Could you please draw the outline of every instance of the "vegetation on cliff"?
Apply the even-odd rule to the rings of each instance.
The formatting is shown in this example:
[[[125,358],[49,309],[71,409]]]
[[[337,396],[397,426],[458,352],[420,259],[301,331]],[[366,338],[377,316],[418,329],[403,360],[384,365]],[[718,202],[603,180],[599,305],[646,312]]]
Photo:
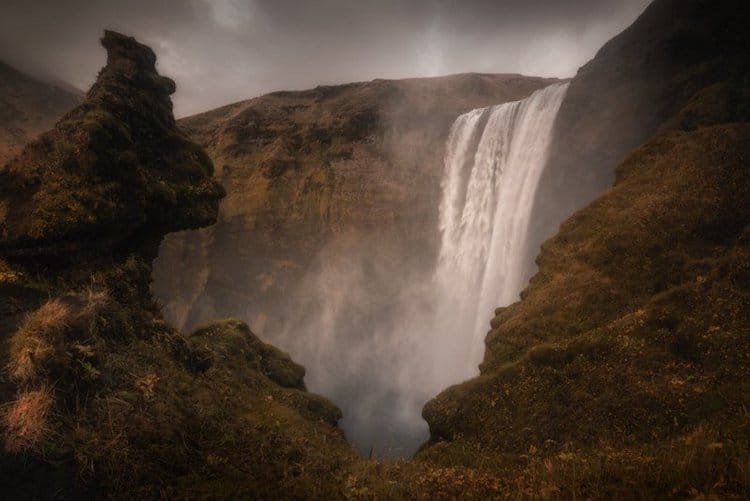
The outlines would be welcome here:
[[[174,82],[157,74],[154,68],[156,58],[152,51],[125,37],[109,32],[101,41],[108,50],[108,63],[87,95],[86,101],[67,114],[54,128],[26,147],[20,155],[0,170],[0,244],[4,254],[43,254],[65,245],[74,246],[95,241],[119,241],[131,237],[134,233],[162,235],[168,231],[198,227],[213,222],[223,190],[211,177],[213,165],[204,152],[176,127],[169,96],[175,89]]]
[[[741,0],[724,0],[717,2],[670,0],[660,0],[652,3],[636,22],[601,48],[595,58],[582,67],[572,81],[556,122],[554,140],[550,151],[551,159],[541,179],[535,203],[532,243],[535,247],[556,233],[560,223],[612,185],[616,168],[630,152],[649,140],[662,128],[692,129],[711,124],[748,120],[750,92],[747,76],[750,41],[746,33],[749,16],[747,4]]]
[[[253,492],[315,493],[321,477],[329,478],[341,462],[354,456],[335,425],[341,412],[328,401],[304,391],[304,370],[280,351],[261,342],[241,321],[223,321],[184,337],[165,323],[150,294],[151,264],[164,233],[213,223],[223,190],[212,178],[213,166],[203,151],[175,126],[169,96],[176,89],[172,81],[156,74],[154,52],[131,38],[108,31],[102,40],[109,60],[85,100],[0,172],[0,363],[3,373],[0,383],[2,451],[0,455],[0,479],[4,497],[65,497],[82,494],[112,497],[201,496],[221,492],[225,495]]]
[[[750,187],[750,127],[748,121],[750,62],[746,29],[747,9],[732,2],[709,3],[656,1],[628,31],[608,44],[571,84],[573,101],[605,100],[608,91],[591,92],[589,99],[575,93],[575,86],[605,78],[612,67],[625,74],[612,98],[632,95],[659,110],[660,130],[618,166],[614,186],[563,224],[558,234],[544,244],[537,260],[539,270],[517,304],[496,311],[487,340],[480,377],[446,390],[423,408],[433,436],[420,457],[440,462],[507,468],[522,490],[531,495],[554,494],[577,497],[607,497],[632,492],[637,496],[714,495],[746,497],[750,491],[748,468],[750,431],[747,411],[750,341],[750,206],[746,196]],[[656,79],[673,88],[666,101],[660,85],[655,95],[640,92],[641,84]],[[624,146],[597,141],[594,147],[613,156]],[[574,147],[591,137],[582,123]],[[642,135],[657,127],[646,122],[638,131]],[[573,159],[579,150],[566,153]]]
[[[521,99],[556,80],[516,75],[465,74],[434,78],[395,80],[377,80],[291,92],[277,92],[180,120],[180,125],[205,148],[217,167],[217,176],[228,191],[215,227],[167,237],[155,266],[155,294],[165,305],[165,316],[184,329],[216,316],[239,315],[261,331],[273,333],[294,313],[293,297],[303,277],[316,266],[316,259],[324,248],[328,260],[367,254],[369,267],[390,270],[372,278],[371,290],[393,289],[386,297],[399,295],[392,276],[408,269],[430,268],[437,252],[439,238],[437,223],[444,150],[450,126],[458,115],[471,109]]]
[[[224,320],[184,336],[165,323],[149,292],[151,264],[164,233],[207,225],[216,219],[221,189],[212,179],[212,161],[175,126],[168,97],[175,85],[155,72],[153,52],[131,39],[108,31],[103,39],[110,59],[86,101],[0,172],[0,434],[0,481],[7,496],[66,497],[83,494],[114,497],[268,497],[437,499],[507,497],[616,498],[717,496],[742,499],[750,497],[750,203],[750,109],[747,8],[738,1],[718,2],[657,0],[640,21],[601,52],[570,86],[607,80],[605,72],[618,67],[621,87],[613,94],[590,92],[597,108],[622,110],[621,96],[643,96],[638,110],[655,109],[639,136],[614,145],[586,135],[612,118],[607,114],[581,119],[582,138],[596,143],[583,168],[599,157],[605,171],[622,154],[614,186],[570,218],[541,250],[538,272],[518,303],[494,312],[480,376],[442,392],[423,409],[433,437],[412,460],[388,462],[357,459],[335,424],[341,412],[327,400],[304,391],[304,370],[282,352],[262,342],[239,320]],[[227,147],[216,158],[251,155],[268,187],[304,167],[285,149],[300,130],[288,136],[260,127],[259,111],[248,105],[230,117],[246,122],[248,135],[271,149],[244,151],[234,135],[242,131],[210,127],[202,131]],[[658,94],[641,94],[643,83],[661,82]],[[369,138],[367,115],[351,129]],[[303,99],[331,98],[332,89],[319,89]],[[324,150],[315,144],[295,151],[317,156]],[[579,102],[566,112],[573,116],[590,105]],[[232,166],[221,175],[232,183]],[[575,141],[570,151],[588,149]],[[268,99],[292,99],[284,93]]]

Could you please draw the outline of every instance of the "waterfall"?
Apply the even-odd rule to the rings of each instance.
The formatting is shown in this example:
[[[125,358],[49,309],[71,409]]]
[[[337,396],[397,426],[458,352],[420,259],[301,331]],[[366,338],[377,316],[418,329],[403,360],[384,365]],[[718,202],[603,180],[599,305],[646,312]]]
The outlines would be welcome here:
[[[292,307],[286,328],[271,341],[286,349],[309,369],[306,378],[309,389],[327,396],[343,408],[344,417],[340,423],[351,442],[366,455],[373,445],[377,455],[406,455],[412,453],[428,436],[427,424],[420,418],[423,404],[443,389],[475,375],[482,354],[483,340],[494,308],[515,301],[526,280],[526,239],[536,187],[546,161],[554,121],[568,84],[560,84],[539,91],[522,101],[471,111],[457,118],[447,140],[439,217],[442,241],[435,269],[424,272],[399,267],[397,257],[383,258],[377,244],[360,249],[356,245],[321,253],[319,263],[300,285],[301,301]]]
[[[441,339],[435,339],[432,343],[444,343],[450,350],[442,350],[444,360],[438,360],[439,366],[453,366],[452,373],[446,375],[455,381],[472,375],[481,360],[483,341],[493,309],[514,302],[528,279],[524,265],[528,250],[526,244],[532,206],[538,182],[547,160],[554,121],[568,87],[567,83],[553,85],[536,92],[525,100],[472,111],[459,117],[453,125],[447,145],[440,211],[441,248],[434,278],[436,289],[436,324],[433,330]]]

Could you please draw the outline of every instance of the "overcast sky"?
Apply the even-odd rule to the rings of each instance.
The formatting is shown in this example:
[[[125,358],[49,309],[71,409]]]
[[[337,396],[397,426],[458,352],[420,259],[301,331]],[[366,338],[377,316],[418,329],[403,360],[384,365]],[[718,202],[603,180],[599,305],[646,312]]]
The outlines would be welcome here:
[[[156,50],[160,72],[177,80],[176,115],[187,115],[275,90],[302,89],[322,85],[383,78],[431,76],[463,72],[508,72],[532,75],[566,77],[574,75],[578,67],[590,59],[604,42],[631,24],[651,0],[206,0],[0,0],[0,59],[26,72],[56,77],[84,90],[90,86],[106,57],[97,40],[105,27],[134,36]]]

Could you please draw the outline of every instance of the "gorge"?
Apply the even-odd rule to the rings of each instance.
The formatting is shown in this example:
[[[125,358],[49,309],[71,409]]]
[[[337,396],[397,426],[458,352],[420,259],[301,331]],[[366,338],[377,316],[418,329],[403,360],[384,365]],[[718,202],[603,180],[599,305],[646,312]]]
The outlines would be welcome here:
[[[481,338],[464,338],[436,318],[437,308],[451,309],[450,300],[431,291],[440,252],[441,182],[446,182],[446,145],[454,119],[473,107],[520,99],[555,81],[510,75],[457,75],[443,78],[369,82],[324,89],[266,96],[188,120],[213,154],[229,193],[220,210],[219,223],[213,228],[167,237],[155,263],[154,290],[169,320],[188,329],[218,316],[237,315],[256,331],[306,365],[308,387],[332,399],[343,409],[342,427],[361,453],[389,456],[410,454],[427,438],[427,428],[419,413],[424,402],[442,388],[476,372],[479,352],[456,351],[453,363],[444,363],[458,345],[481,345]],[[533,137],[512,137],[512,116],[507,123],[492,124],[477,160],[477,171],[499,169],[494,158],[502,154],[492,134],[505,126],[515,148],[524,148]],[[342,118],[329,125],[327,115],[343,108],[368,120]],[[473,158],[482,130],[468,131],[466,155]],[[263,130],[278,130],[267,144],[239,131],[251,127],[263,138]],[[257,164],[289,166],[271,176]],[[480,125],[483,129],[492,111],[489,107]],[[551,127],[555,112],[542,118]],[[312,134],[324,140],[299,140]]]
[[[525,244],[536,185],[546,162],[555,117],[568,84],[557,84],[534,93],[526,100],[470,111],[453,123],[447,140],[439,215],[441,241],[434,268],[396,292],[398,305],[391,314],[367,310],[368,303],[358,303],[363,295],[384,293],[369,290],[370,282],[348,270],[348,260],[330,254],[327,271],[316,277],[315,309],[283,330],[280,337],[269,331],[268,336],[308,367],[307,380],[311,389],[332,399],[345,411],[341,425],[347,436],[363,454],[399,455],[410,454],[429,436],[420,412],[426,400],[441,390],[476,374],[482,355],[483,336],[489,321],[482,313],[515,301],[527,278],[522,272],[528,251]],[[361,308],[367,321],[352,331],[346,313]],[[419,276],[406,264],[394,270],[397,276]],[[374,296],[375,305],[385,303],[389,298]],[[343,315],[344,322],[330,322],[334,315]],[[342,287],[345,298],[330,293]],[[392,269],[387,277],[375,277],[375,282],[391,278]]]
[[[284,320],[279,327],[259,327],[265,338],[288,352],[307,368],[306,380],[311,390],[329,397],[345,412],[340,426],[360,452],[387,456],[411,454],[428,436],[420,411],[427,399],[444,388],[476,374],[482,355],[482,339],[490,319],[481,313],[515,301],[529,275],[523,265],[535,251],[526,247],[526,238],[537,182],[545,165],[555,118],[568,84],[556,84],[533,93],[528,99],[471,111],[457,119],[446,136],[444,161],[435,164],[434,181],[440,180],[442,195],[421,203],[429,217],[413,220],[417,208],[405,206],[400,215],[406,236],[389,237],[386,229],[365,247],[351,243],[356,237],[333,235],[323,245],[315,264],[303,273],[299,288],[287,287],[282,300],[268,308]],[[175,242],[168,240],[155,268],[157,297],[171,307],[177,300],[171,288],[161,292],[161,266]],[[257,293],[257,281],[232,285],[248,297]],[[220,255],[207,261],[226,260],[226,244],[222,244]],[[212,265],[237,268],[241,259]],[[415,241],[413,236],[422,233],[441,236]],[[168,273],[168,280],[180,279],[177,269]],[[201,236],[181,235],[182,242]],[[288,238],[276,230],[276,241]],[[270,278],[272,269],[260,272]],[[253,316],[242,318],[253,325]],[[247,228],[246,239],[254,233]],[[360,235],[367,230],[356,228]]]
[[[109,30],[100,39],[108,60],[84,98],[0,66],[0,91],[7,104],[0,133],[0,228],[0,493],[7,498],[505,499],[747,498],[750,433],[750,86],[750,8],[741,0],[655,0],[632,25],[607,43],[570,79],[479,73],[397,80],[382,79],[267,94],[176,121],[170,99],[179,84],[159,72],[155,51],[131,37]]]

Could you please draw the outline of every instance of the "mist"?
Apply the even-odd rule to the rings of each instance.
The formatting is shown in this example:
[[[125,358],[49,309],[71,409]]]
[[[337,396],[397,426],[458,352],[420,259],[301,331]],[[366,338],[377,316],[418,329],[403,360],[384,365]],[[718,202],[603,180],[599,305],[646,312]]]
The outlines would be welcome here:
[[[176,116],[185,116],[272,91],[309,88],[319,85],[384,78],[433,76],[464,72],[513,73],[540,76],[571,77],[603,43],[632,22],[650,0],[580,0],[562,3],[554,0],[416,0],[409,2],[390,0],[374,2],[335,0],[307,2],[289,0],[87,1],[36,1],[6,0],[0,4],[0,59],[32,75],[68,82],[80,89],[89,88],[106,56],[96,42],[105,27],[129,34],[152,47],[157,54],[160,72],[176,80],[178,90],[174,98]]]
[[[554,120],[568,84],[556,84],[536,92],[526,100],[475,110],[456,118],[446,143],[440,199],[434,205],[440,225],[432,230],[441,237],[438,248],[406,248],[396,235],[351,233],[334,237],[321,251],[287,304],[280,306],[282,327],[268,330],[266,336],[306,366],[308,388],[329,397],[341,407],[345,418],[339,423],[350,441],[363,455],[408,456],[430,436],[420,413],[426,401],[451,385],[477,375],[483,352],[483,341],[494,309],[516,301],[531,272],[524,267],[530,255],[539,251],[526,245],[534,196],[541,173],[546,164]]]
[[[284,1],[95,2],[10,2],[0,5],[0,58],[32,74],[63,80],[86,89],[103,63],[104,53],[93,42],[105,26],[134,36],[155,49],[160,72],[175,79],[179,88],[174,98],[176,114],[184,116],[271,91],[309,88],[320,84],[439,75],[464,72],[509,73],[556,77],[571,77],[605,41],[623,29],[641,12],[649,0],[555,2],[541,0],[504,2],[432,0],[366,3],[326,0],[314,4]],[[531,207],[512,205],[498,218],[499,200],[508,195],[497,182],[487,186],[482,210],[470,211],[465,207],[474,170],[489,169],[492,179],[501,180],[513,165],[496,162],[505,154],[490,144],[485,160],[480,159],[483,131],[496,110],[490,108],[474,113],[479,117],[467,134],[467,150],[454,160],[447,155],[442,190],[433,202],[435,244],[406,249],[403,234],[371,234],[366,230],[338,233],[323,245],[297,286],[266,312],[280,320],[266,324],[252,303],[228,313],[245,319],[263,339],[284,349],[307,368],[306,382],[310,390],[327,396],[343,410],[342,428],[360,453],[381,456],[409,456],[429,435],[421,415],[425,402],[447,387],[476,375],[493,310],[516,300],[530,273],[525,266],[539,250],[525,247],[528,219],[515,220],[512,215],[519,211],[528,216]],[[192,305],[173,305],[169,311],[185,310],[169,318],[181,327],[213,319],[228,308],[224,305],[209,305],[186,324]],[[421,139],[398,137],[385,157],[393,159],[394,170],[404,165],[398,158],[415,154],[417,148],[396,148]],[[460,231],[449,236],[446,206],[473,214],[471,221],[453,221]],[[464,190],[458,199],[447,202],[450,165],[456,166],[457,182]],[[533,198],[534,188],[512,184],[512,192],[524,193],[524,203]],[[502,137],[516,126],[493,125],[491,137]],[[466,248],[467,228],[476,222],[472,249]],[[532,128],[551,128],[553,114]],[[404,136],[396,123],[384,135]],[[216,170],[226,187],[232,174]],[[208,272],[194,278],[205,288]],[[507,227],[494,229],[495,221],[510,220]],[[497,249],[515,247],[510,258]],[[546,143],[528,145],[546,151]],[[534,168],[544,168],[541,154]],[[252,290],[256,282],[237,287]],[[193,304],[196,298],[176,298]],[[469,260],[470,270],[460,263]]]
[[[430,337],[419,338],[434,315],[434,293],[430,281],[431,275],[425,267],[409,265],[415,262],[404,255],[400,260],[395,254],[397,245],[376,245],[375,239],[343,237],[329,243],[322,251],[295,293],[282,328],[278,332],[268,331],[267,336],[306,366],[306,384],[310,390],[326,395],[342,409],[344,417],[339,423],[350,441],[363,455],[404,456],[412,453],[428,436],[427,424],[421,419],[421,409],[425,401],[440,389],[442,379],[434,377],[433,355],[424,344]]]

